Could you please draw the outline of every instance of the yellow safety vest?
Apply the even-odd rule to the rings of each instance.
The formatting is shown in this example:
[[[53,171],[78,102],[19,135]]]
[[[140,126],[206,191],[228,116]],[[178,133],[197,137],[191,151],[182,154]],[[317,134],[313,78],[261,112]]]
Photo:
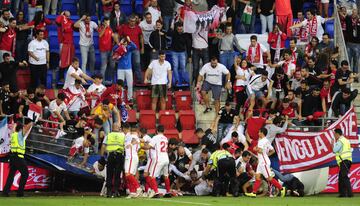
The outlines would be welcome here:
[[[209,159],[212,164],[212,169],[216,169],[217,168],[217,164],[219,160],[229,157],[232,157],[231,153],[227,152],[229,151],[223,150],[218,150],[216,151],[211,155]]]
[[[19,143],[19,138],[18,140],[19,132],[15,132],[11,134],[11,138],[10,149],[12,153],[17,153],[18,157],[23,158],[24,158],[25,150],[26,144],[25,146],[25,141],[24,139],[22,147]]]
[[[339,166],[342,161],[347,160],[352,161],[352,157],[351,146],[349,140],[347,139],[343,136],[341,136],[338,141],[340,141],[342,144],[342,150],[340,152],[336,153],[336,161]]]
[[[106,148],[108,152],[120,152],[120,153],[124,152],[125,134],[120,132],[110,132],[107,137]]]

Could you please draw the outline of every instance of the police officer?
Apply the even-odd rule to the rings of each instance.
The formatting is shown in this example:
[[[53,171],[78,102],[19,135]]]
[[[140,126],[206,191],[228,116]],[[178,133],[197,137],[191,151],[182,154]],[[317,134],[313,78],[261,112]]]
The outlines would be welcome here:
[[[120,196],[118,189],[120,185],[120,179],[121,171],[123,171],[124,163],[124,152],[125,134],[122,132],[120,132],[120,124],[113,124],[113,131],[108,134],[103,143],[105,145],[107,154],[108,154],[107,165],[106,188],[107,186],[107,197],[116,197]],[[112,184],[113,178],[114,180],[114,184]],[[114,188],[114,194],[112,192]]]
[[[214,182],[213,194],[214,196],[218,196],[222,195],[224,196],[228,193],[229,183],[230,181],[230,185],[234,186],[236,181],[236,176],[235,161],[233,157],[229,151],[226,150],[230,147],[226,142],[221,150],[220,147],[221,146],[217,145],[218,150],[217,150],[211,155],[209,159],[208,164],[204,172],[205,177],[206,176],[212,171],[212,172],[216,172]]]
[[[339,197],[353,197],[352,189],[348,175],[352,162],[352,155],[351,146],[349,140],[343,136],[343,133],[341,129],[336,129],[334,130],[335,134],[335,139],[336,141],[333,147],[333,152],[335,153],[336,157],[337,164],[338,164],[340,168],[338,178],[339,178],[338,183],[339,193],[340,193]]]
[[[24,124],[18,123],[16,125],[15,132],[11,134],[10,157],[10,170],[3,192],[3,196],[8,197],[12,183],[13,183],[15,174],[17,170],[21,173],[21,177],[17,193],[17,197],[24,197],[24,188],[29,174],[25,159],[24,159],[26,144],[25,146],[25,141],[28,134],[32,127],[32,120],[28,118],[24,118]]]

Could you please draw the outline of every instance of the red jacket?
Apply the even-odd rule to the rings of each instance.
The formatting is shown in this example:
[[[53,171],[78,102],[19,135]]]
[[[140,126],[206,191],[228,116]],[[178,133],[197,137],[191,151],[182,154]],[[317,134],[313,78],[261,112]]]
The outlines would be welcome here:
[[[270,32],[268,36],[268,42],[271,48],[276,48],[277,46],[277,42],[278,34],[276,34],[272,32]],[[283,32],[280,36],[281,39],[280,48],[285,48],[285,42],[287,38],[287,37],[286,33]]]
[[[120,90],[116,90],[116,84],[115,84],[106,89],[98,100],[97,104],[101,102],[105,99],[108,99],[113,105],[118,106],[122,104],[122,102],[128,103],[127,102],[127,94],[126,90],[122,89]]]

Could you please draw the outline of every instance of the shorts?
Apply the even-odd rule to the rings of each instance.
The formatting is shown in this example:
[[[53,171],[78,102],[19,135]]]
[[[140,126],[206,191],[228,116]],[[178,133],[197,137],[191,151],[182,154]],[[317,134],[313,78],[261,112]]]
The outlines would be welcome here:
[[[137,157],[127,158],[125,160],[124,169],[125,173],[130,173],[128,174],[136,175],[138,167],[139,162],[139,158],[136,156]]]
[[[152,163],[149,168],[149,176],[155,178],[159,177],[160,175],[169,176],[169,161],[156,161]]]
[[[202,91],[206,91],[207,92],[211,90],[212,91],[212,95],[214,100],[220,100],[221,93],[222,87],[221,85],[217,85],[209,83],[206,81],[205,80],[202,86]]]
[[[164,85],[152,85],[152,93],[151,97],[154,98],[166,98],[167,90],[167,86],[166,84]]]
[[[241,185],[241,187],[246,183],[248,182],[253,178],[247,174],[249,173],[243,172],[243,174],[242,172],[238,178],[240,187]]]
[[[250,87],[246,87],[246,91],[248,96],[250,97],[252,97],[250,96],[254,94],[256,99],[259,99],[265,96],[265,95],[262,90],[256,91],[252,90]]]
[[[271,170],[270,165],[264,164],[260,164],[262,163],[258,164],[256,172],[258,174],[262,174],[266,179],[270,177],[274,177],[275,176],[273,172]]]

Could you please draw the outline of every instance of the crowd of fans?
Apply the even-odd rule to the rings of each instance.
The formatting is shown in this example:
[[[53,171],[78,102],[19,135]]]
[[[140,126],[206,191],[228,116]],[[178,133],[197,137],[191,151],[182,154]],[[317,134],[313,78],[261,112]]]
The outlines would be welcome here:
[[[150,84],[152,92],[152,110],[165,109],[167,89],[184,84],[194,84],[200,100],[204,99],[205,113],[212,112],[209,94],[211,90],[217,116],[210,129],[196,129],[196,137],[200,139],[201,148],[193,153],[182,143],[170,138],[168,149],[169,154],[171,187],[180,194],[186,192],[198,195],[226,195],[228,191],[235,196],[249,192],[254,178],[258,180],[257,159],[259,137],[273,143],[276,135],[285,131],[290,125],[303,126],[314,126],[322,124],[319,119],[326,116],[338,117],[344,115],[357,95],[357,90],[351,91],[350,86],[354,81],[358,81],[358,67],[360,40],[358,30],[360,23],[356,4],[345,0],[339,1],[339,14],[350,61],[338,62],[339,50],[331,38],[333,34],[326,33],[323,27],[324,23],[333,19],[328,13],[329,1],[316,1],[316,9],[312,8],[303,12],[304,1],[276,0],[209,0],[205,1],[156,0],[144,1],[144,13],[127,16],[122,12],[120,2],[116,0],[102,0],[102,14],[98,23],[91,19],[96,14],[95,1],[79,1],[79,14],[81,18],[75,22],[71,20],[69,11],[57,11],[58,0],[28,0],[27,18],[22,9],[24,1],[9,0],[1,1],[0,34],[0,68],[1,76],[0,115],[14,115],[15,120],[34,113],[34,108],[41,108],[36,117],[51,121],[45,126],[58,128],[62,130],[75,129],[79,135],[70,151],[70,161],[77,153],[86,154],[81,166],[85,166],[89,152],[102,153],[102,143],[108,134],[122,126],[123,134],[136,135],[140,138],[137,143],[130,140],[130,144],[151,143],[146,130],[127,124],[127,110],[134,105],[134,85]],[[184,16],[186,10],[205,11],[211,9],[215,5],[226,8],[226,20],[215,30],[206,31],[206,36],[184,33]],[[47,71],[51,67],[47,27],[56,23],[58,30],[60,80],[65,84],[55,99],[45,96]],[[207,165],[213,154],[226,149],[236,161],[235,181],[229,181],[238,189],[230,191],[225,187],[217,187]],[[268,32],[268,46],[259,42],[256,34],[247,39],[249,47],[241,47],[235,34],[254,34],[257,15],[261,20],[261,34]],[[28,67],[31,73],[31,83],[25,92],[17,88],[16,71]],[[255,182],[257,194],[276,195],[282,187],[272,190],[268,183],[277,184],[268,176],[260,184]],[[94,33],[98,32],[101,67],[95,69],[95,56]],[[295,181],[295,189],[290,189],[289,194],[303,196],[303,187],[293,175],[285,180]],[[75,57],[74,31],[79,31],[81,60]],[[225,106],[220,109],[220,100],[225,87],[228,94]],[[140,166],[146,164],[146,153],[139,153]],[[109,87],[104,86],[106,79],[113,79],[118,79]],[[53,23],[45,16],[50,13],[58,16]],[[154,188],[154,184],[146,179],[145,190]],[[100,173],[97,166],[105,164],[103,159],[97,162],[95,169]],[[137,192],[138,187],[135,183],[129,187]],[[165,132],[160,125],[157,135]],[[170,193],[170,187],[165,179],[166,190]],[[166,60],[167,54],[172,57],[170,63]],[[185,72],[188,65],[192,65],[192,70]],[[267,149],[270,154],[273,149],[270,145]],[[284,177],[277,173],[278,179]],[[293,16],[298,18],[293,22]]]

